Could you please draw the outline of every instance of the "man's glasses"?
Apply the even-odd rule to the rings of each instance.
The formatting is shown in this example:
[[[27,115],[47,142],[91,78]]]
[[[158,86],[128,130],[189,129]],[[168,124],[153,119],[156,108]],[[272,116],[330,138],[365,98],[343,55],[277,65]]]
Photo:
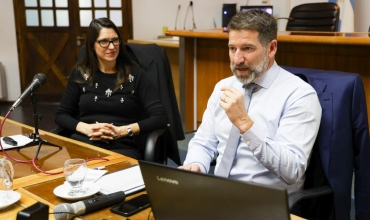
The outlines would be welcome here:
[[[116,46],[120,45],[121,41],[121,38],[115,38],[110,41],[106,39],[101,40],[97,40],[97,41],[101,47],[106,48],[108,48],[111,42],[114,46]]]

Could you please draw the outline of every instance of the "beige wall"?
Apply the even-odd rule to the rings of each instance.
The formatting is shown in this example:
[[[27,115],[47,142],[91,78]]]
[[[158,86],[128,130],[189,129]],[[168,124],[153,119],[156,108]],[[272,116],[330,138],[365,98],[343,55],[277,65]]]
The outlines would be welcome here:
[[[20,94],[20,77],[18,60],[16,38],[15,25],[13,4],[13,0],[2,0],[0,10],[0,19],[1,23],[0,28],[0,61],[4,67],[6,76],[7,93],[8,97],[3,100],[16,100]]]

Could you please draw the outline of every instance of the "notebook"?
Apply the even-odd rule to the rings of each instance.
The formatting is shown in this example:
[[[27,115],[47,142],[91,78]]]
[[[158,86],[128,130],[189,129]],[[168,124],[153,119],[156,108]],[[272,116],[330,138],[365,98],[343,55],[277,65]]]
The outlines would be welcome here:
[[[130,167],[110,173],[105,175],[100,178],[95,182],[100,188],[99,192],[103,194],[109,194],[114,193],[120,191],[124,191],[126,195],[130,195],[139,191],[143,190],[145,187],[140,170],[139,165],[135,165]]]
[[[177,220],[231,219],[235,220],[240,219],[267,220],[265,219],[290,220],[290,215],[288,205],[287,193],[285,189],[280,189],[228,179],[211,175],[192,172],[179,169],[163,165],[143,161],[139,161],[141,171],[154,216],[156,220]]]

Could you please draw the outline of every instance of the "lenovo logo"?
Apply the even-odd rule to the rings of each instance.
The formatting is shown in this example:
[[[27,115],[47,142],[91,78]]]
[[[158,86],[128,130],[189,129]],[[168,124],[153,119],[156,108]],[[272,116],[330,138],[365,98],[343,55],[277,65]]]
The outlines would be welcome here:
[[[170,179],[162,177],[157,176],[157,180],[163,182],[169,183],[172,184],[177,185],[180,183],[176,180]]]

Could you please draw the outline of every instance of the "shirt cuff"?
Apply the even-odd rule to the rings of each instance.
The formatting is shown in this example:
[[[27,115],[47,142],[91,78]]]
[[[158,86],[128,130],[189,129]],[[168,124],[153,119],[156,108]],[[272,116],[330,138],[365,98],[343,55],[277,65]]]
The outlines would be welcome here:
[[[259,134],[257,126],[255,126],[253,125],[249,130],[242,134],[240,134],[241,137],[244,142],[245,142],[252,152],[259,146],[261,146],[262,142],[263,142],[261,139],[257,134]]]
[[[205,166],[203,164],[199,163],[194,163],[192,164],[197,164],[200,168],[203,174],[204,173],[208,173],[206,170]]]

